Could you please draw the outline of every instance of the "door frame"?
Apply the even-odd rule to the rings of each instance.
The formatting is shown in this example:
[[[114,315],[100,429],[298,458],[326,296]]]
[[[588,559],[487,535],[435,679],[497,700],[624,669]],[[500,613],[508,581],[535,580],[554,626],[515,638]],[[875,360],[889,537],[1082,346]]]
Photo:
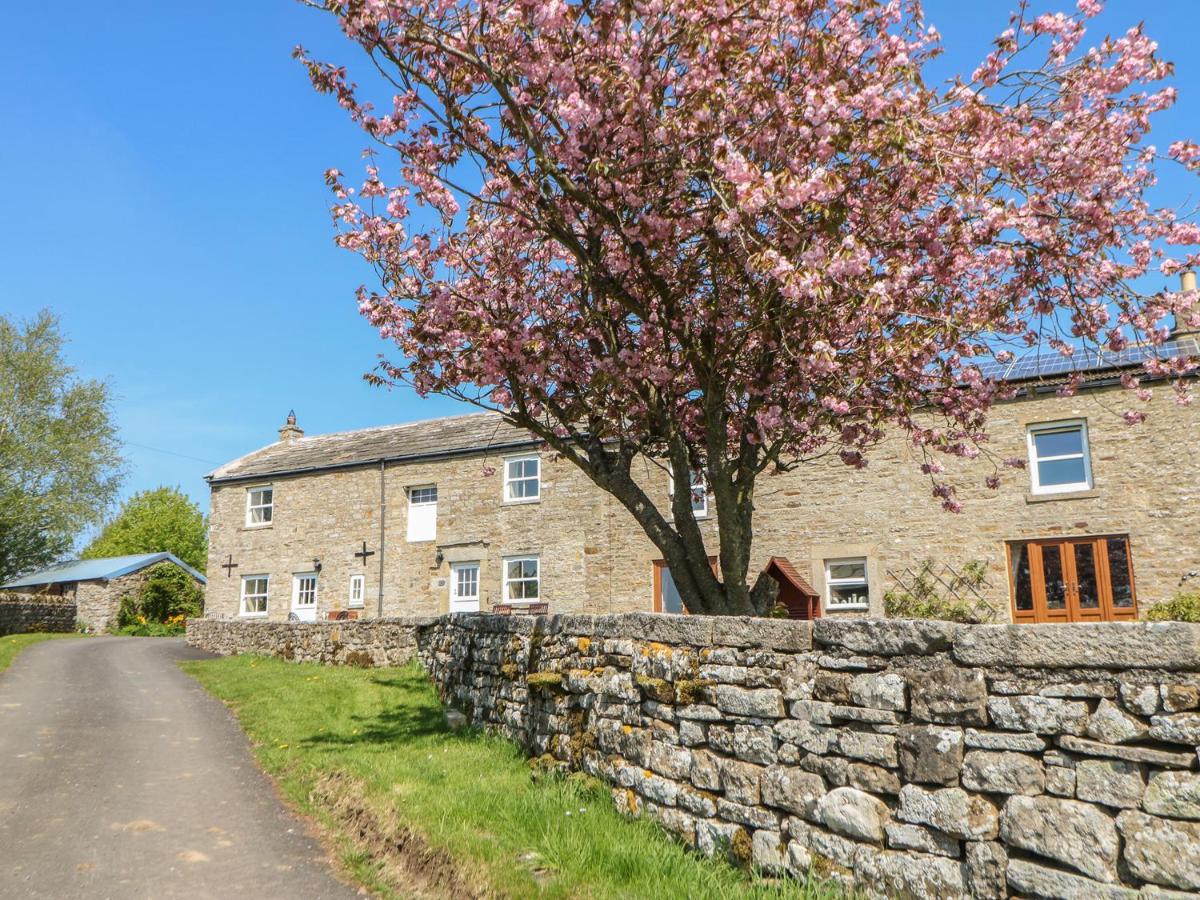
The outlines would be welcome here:
[[[1095,535],[1075,535],[1005,541],[1005,557],[1012,621],[1017,624],[1068,622],[1131,621],[1137,618],[1137,596],[1130,535],[1122,533],[1108,533]],[[1109,539],[1122,539],[1125,543],[1132,604],[1128,607],[1114,606],[1108,550]],[[1066,604],[1062,609],[1050,610],[1046,605],[1043,558],[1043,549],[1055,546],[1060,554]],[[1075,548],[1079,545],[1091,545],[1092,549],[1098,599],[1098,606],[1094,608],[1080,607]],[[1018,610],[1013,557],[1014,550],[1019,544],[1026,548],[1030,573],[1030,589],[1033,601],[1032,610]]]
[[[481,595],[482,579],[482,568],[480,560],[468,560],[450,563],[448,611],[452,613],[456,611],[453,605],[457,597],[458,582],[457,577],[458,571],[468,568],[474,568],[476,572],[476,588],[475,601],[476,605],[473,611],[477,612],[481,610],[482,599]],[[460,612],[467,612],[465,609]]]
[[[319,575],[316,571],[292,572],[292,591],[290,613],[296,616],[299,621],[316,621],[319,598]],[[311,578],[313,582],[313,598],[312,603],[301,606],[298,602],[299,598],[301,579]],[[301,618],[300,610],[307,611],[311,609],[312,619]]]

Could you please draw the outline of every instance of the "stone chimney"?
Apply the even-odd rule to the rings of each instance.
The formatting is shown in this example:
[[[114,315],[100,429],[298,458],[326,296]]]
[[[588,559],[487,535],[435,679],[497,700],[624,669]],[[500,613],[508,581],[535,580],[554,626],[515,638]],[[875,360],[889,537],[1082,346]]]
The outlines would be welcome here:
[[[1180,273],[1180,292],[1193,293],[1193,299],[1187,307],[1175,313],[1175,324],[1172,330],[1172,337],[1191,336],[1200,336],[1200,328],[1189,325],[1186,319],[1189,315],[1194,315],[1200,313],[1200,295],[1196,295],[1197,287],[1197,276],[1195,271],[1185,270]]]
[[[285,425],[279,429],[279,440],[282,442],[287,442],[304,436],[304,432],[296,423],[296,416],[294,410],[290,410],[286,419]]]

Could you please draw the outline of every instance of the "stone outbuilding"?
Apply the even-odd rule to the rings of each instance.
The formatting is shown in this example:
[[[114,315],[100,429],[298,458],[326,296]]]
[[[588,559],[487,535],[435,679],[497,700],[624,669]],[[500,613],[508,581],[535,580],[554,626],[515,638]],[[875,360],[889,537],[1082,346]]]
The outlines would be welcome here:
[[[205,576],[168,551],[106,558],[68,561],[22,577],[0,586],[0,591],[56,597],[75,602],[77,622],[92,631],[103,631],[114,622],[122,597],[136,595],[152,569],[159,564],[172,564],[187,572],[203,590],[207,583]]]

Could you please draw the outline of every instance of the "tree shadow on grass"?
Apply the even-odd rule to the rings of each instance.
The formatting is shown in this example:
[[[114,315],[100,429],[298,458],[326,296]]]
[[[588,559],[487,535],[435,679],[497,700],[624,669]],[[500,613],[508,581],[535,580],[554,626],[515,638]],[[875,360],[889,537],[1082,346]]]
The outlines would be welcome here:
[[[361,747],[374,744],[392,745],[413,743],[437,736],[458,743],[470,743],[481,739],[481,733],[474,729],[450,730],[446,724],[441,706],[425,686],[412,677],[398,676],[376,676],[371,678],[371,683],[380,689],[388,709],[375,716],[351,716],[355,733],[320,733],[301,739],[300,743],[309,748],[332,747]]]

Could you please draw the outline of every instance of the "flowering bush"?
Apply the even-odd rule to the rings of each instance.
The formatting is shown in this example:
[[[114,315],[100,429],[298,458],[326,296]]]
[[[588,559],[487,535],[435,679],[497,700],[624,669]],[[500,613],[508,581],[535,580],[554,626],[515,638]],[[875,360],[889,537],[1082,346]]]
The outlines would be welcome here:
[[[183,632],[187,618],[201,615],[203,608],[203,594],[190,575],[172,564],[161,564],[151,570],[136,596],[126,596],[121,599],[116,619],[116,626],[119,633],[145,635],[178,634]]]

